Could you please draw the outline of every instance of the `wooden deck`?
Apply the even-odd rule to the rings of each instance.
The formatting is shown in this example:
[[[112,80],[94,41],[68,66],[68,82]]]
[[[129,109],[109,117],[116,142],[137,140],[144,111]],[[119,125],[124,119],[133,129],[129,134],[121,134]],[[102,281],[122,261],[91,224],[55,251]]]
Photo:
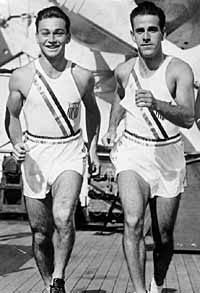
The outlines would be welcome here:
[[[66,271],[66,284],[67,292],[80,293],[111,293],[132,293],[134,291],[130,282],[121,246],[122,232],[122,225],[109,225],[106,231],[102,233],[101,229],[97,229],[91,225],[87,230],[77,231],[76,243],[72,255],[71,260]],[[28,223],[26,221],[6,220],[0,220],[0,293],[12,293],[10,292],[20,293],[30,292],[35,293],[43,291],[43,283],[36,268],[31,249],[31,235]],[[188,253],[179,251],[174,256],[167,275],[164,288],[163,293],[171,293],[175,292],[186,293],[200,293],[200,255],[197,251]],[[148,284],[152,274],[152,247],[147,238],[147,257],[146,278]]]

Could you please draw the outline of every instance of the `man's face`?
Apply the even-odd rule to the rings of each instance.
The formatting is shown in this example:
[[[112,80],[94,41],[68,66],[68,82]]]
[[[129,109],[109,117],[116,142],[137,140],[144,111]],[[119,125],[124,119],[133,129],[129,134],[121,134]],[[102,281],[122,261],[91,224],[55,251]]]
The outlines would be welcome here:
[[[70,39],[70,35],[66,30],[65,21],[61,18],[55,18],[54,17],[50,18],[43,19],[39,22],[38,27],[38,33],[36,34],[37,40],[38,43],[43,54],[49,58],[54,58],[58,56],[63,55],[64,57],[64,52],[66,43],[68,43]]]
[[[154,15],[137,15],[133,20],[134,29],[133,32],[133,37],[138,47],[138,50],[141,56],[145,58],[150,58],[154,57],[161,52],[161,42],[163,39],[163,33],[160,28],[159,24],[159,20],[158,16]]]

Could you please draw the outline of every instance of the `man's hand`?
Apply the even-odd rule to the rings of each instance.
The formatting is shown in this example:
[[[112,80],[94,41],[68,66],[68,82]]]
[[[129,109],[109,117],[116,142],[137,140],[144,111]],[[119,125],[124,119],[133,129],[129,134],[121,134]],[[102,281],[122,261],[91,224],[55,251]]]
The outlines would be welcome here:
[[[157,106],[157,101],[151,92],[151,91],[146,90],[142,89],[138,89],[137,91],[136,89],[135,100],[136,106],[142,108],[142,107],[146,107],[150,109],[151,110],[156,110]]]
[[[94,176],[98,176],[100,173],[100,163],[98,155],[97,156],[96,152],[92,152],[91,154],[90,152],[89,165],[89,172],[94,178]]]
[[[112,130],[108,130],[106,134],[103,136],[102,141],[103,145],[109,148],[113,147],[116,137],[117,136],[116,131]]]
[[[27,145],[25,143],[21,142],[17,143],[13,146],[13,156],[15,160],[19,163],[21,163],[25,160],[26,156],[26,153],[29,151]]]

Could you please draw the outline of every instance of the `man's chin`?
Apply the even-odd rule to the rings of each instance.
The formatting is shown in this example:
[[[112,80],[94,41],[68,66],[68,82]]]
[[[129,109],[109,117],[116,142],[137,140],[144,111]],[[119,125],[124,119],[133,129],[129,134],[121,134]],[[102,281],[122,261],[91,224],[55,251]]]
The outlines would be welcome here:
[[[46,53],[43,52],[45,57],[50,60],[54,59],[59,55],[57,54],[52,54],[54,53],[50,54],[45,52]]]
[[[154,58],[155,54],[154,52],[148,52],[144,51],[146,52],[141,52],[140,56],[141,54],[141,58],[142,57],[146,59]]]

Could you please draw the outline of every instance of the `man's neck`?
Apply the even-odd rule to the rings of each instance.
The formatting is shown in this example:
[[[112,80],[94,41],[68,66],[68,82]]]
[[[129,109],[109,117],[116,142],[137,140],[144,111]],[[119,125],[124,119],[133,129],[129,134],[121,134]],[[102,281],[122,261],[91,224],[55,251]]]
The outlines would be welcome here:
[[[39,60],[40,64],[41,65],[43,69],[50,78],[55,78],[59,76],[65,69],[68,61],[63,57],[58,59],[49,59],[44,56],[41,56]]]
[[[146,76],[148,76],[154,73],[161,65],[165,59],[167,55],[161,54],[154,58],[144,58],[140,56],[139,57],[139,66],[141,75],[145,77]]]

